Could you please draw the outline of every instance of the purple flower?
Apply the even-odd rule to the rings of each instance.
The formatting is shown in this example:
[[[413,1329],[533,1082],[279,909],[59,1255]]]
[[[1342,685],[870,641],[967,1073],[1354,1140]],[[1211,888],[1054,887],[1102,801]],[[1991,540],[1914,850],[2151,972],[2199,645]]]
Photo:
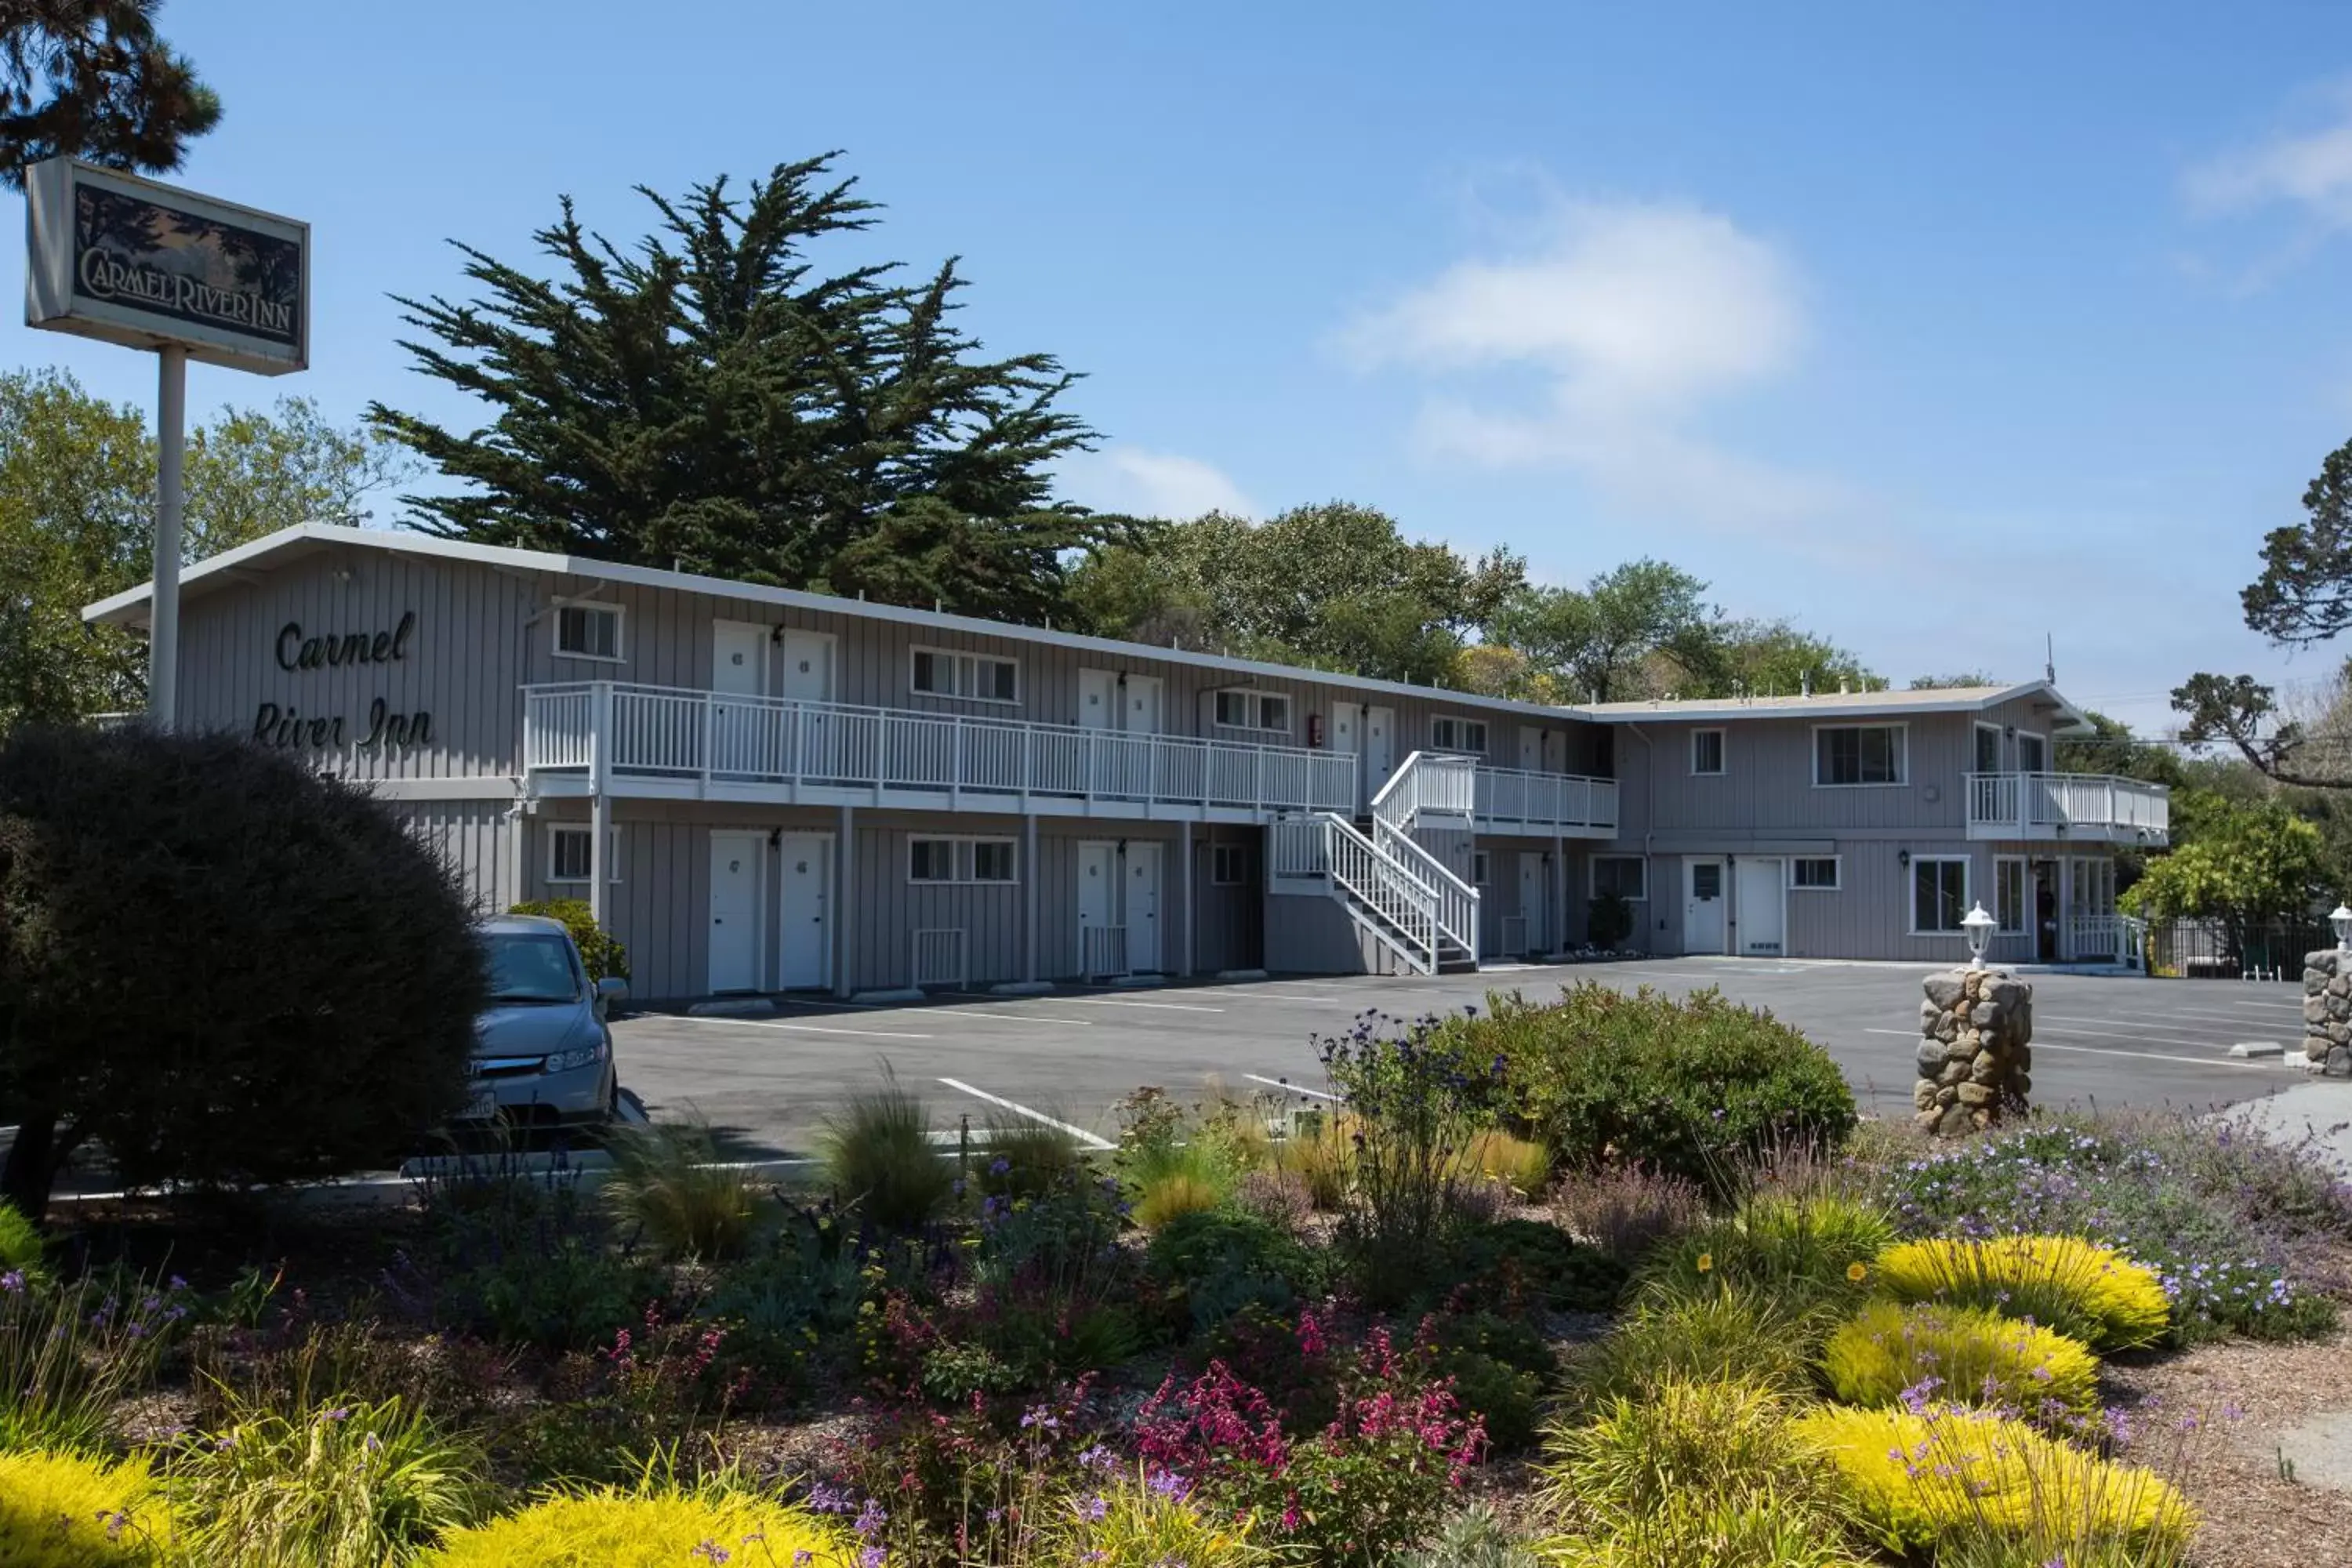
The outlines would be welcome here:
[[[861,1538],[868,1538],[875,1534],[887,1523],[887,1514],[876,1499],[868,1499],[852,1524],[853,1531]]]
[[[1097,1494],[1079,1506],[1078,1511],[1082,1519],[1088,1522],[1098,1522],[1108,1515],[1109,1506],[1106,1498]]]
[[[0,1290],[11,1294],[21,1294],[26,1287],[26,1278],[21,1270],[12,1269],[4,1274],[0,1274]]]
[[[727,1549],[720,1546],[713,1540],[707,1538],[692,1550],[690,1555],[702,1558],[713,1563],[723,1563],[729,1561],[731,1555]]]

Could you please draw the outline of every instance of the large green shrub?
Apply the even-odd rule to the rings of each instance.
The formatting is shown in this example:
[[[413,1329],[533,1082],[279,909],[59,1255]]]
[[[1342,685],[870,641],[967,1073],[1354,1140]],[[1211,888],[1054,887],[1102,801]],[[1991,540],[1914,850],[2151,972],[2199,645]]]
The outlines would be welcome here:
[[[0,1075],[21,1123],[0,1188],[29,1217],[38,1218],[61,1158],[79,1142],[101,1145],[119,1180],[227,1187],[310,1178],[394,1163],[462,1103],[486,977],[470,908],[442,862],[363,788],[326,777],[291,756],[221,735],[169,735],[136,726],[107,731],[20,730],[0,742]]]
[[[1317,1256],[1286,1233],[1259,1216],[1227,1211],[1193,1211],[1172,1217],[1153,1235],[1143,1261],[1145,1277],[1181,1329],[1211,1329],[1252,1305],[1281,1314],[1320,1285],[1322,1272]]]
[[[1799,1031],[1762,1011],[1735,1005],[1711,988],[1677,1000],[1643,988],[1633,995],[1586,982],[1565,990],[1559,1002],[1539,1005],[1497,996],[1488,1015],[1451,1024],[1470,1061],[1501,1058],[1517,1110],[1570,1167],[1595,1168],[1611,1160],[1638,1163],[1726,1191],[1740,1165],[1777,1149],[1832,1144],[1854,1126],[1856,1105],[1833,1060]]]
[[[564,924],[578,950],[592,983],[609,976],[627,979],[631,973],[627,951],[621,942],[597,923],[589,902],[572,898],[520,902],[510,906],[509,913],[551,919]]]

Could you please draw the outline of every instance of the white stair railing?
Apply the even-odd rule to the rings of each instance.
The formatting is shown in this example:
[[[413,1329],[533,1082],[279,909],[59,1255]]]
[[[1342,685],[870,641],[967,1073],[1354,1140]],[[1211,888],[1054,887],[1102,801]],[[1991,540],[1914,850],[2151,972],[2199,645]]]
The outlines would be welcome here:
[[[1475,959],[1479,948],[1479,892],[1413,837],[1422,816],[1459,817],[1466,828],[1475,798],[1476,768],[1473,759],[1416,752],[1411,754],[1373,798],[1373,843],[1433,891],[1438,932]]]
[[[1271,826],[1272,876],[1276,879],[1323,878],[1357,923],[1418,973],[1434,974],[1440,960],[1439,895],[1432,887],[1336,812],[1284,817]]]

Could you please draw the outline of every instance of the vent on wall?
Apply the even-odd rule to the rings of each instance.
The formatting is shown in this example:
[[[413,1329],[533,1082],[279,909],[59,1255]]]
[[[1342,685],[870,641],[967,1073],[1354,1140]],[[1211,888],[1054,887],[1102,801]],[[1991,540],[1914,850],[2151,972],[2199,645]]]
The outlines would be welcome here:
[[[1528,919],[1522,915],[1502,916],[1499,921],[1499,954],[1514,957],[1524,955],[1529,949],[1528,935]]]
[[[911,984],[917,986],[951,986],[961,988],[968,983],[967,934],[964,928],[918,929],[912,932]]]

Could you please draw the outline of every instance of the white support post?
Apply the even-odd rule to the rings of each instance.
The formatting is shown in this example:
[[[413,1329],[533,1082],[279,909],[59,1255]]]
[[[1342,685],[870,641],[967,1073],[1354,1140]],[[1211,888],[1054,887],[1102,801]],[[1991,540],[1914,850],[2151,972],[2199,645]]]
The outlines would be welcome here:
[[[168,731],[176,722],[180,562],[183,545],[184,470],[186,349],[168,342],[158,349],[158,492],[152,546],[147,713],[152,725]]]
[[[1040,978],[1039,936],[1041,869],[1038,856],[1038,817],[1033,813],[1024,816],[1021,873],[1024,883],[1024,981],[1034,985]]]
[[[1196,974],[1196,918],[1195,875],[1191,819],[1185,818],[1180,821],[1180,858],[1181,863],[1183,926],[1182,958],[1182,973],[1189,978]]]
[[[834,989],[835,996],[845,998],[854,991],[855,956],[855,921],[846,917],[858,908],[853,889],[856,866],[854,807],[845,803],[838,809],[835,845],[836,864],[834,895],[828,913],[833,931],[836,967]]]
[[[599,928],[609,930],[610,841],[612,835],[612,799],[600,789],[592,798],[592,842],[590,857],[590,908],[593,920]]]
[[[1549,928],[1551,952],[1564,954],[1568,950],[1566,937],[1566,917],[1568,903],[1567,865],[1564,848],[1565,840],[1556,830],[1553,844],[1553,921]]]

